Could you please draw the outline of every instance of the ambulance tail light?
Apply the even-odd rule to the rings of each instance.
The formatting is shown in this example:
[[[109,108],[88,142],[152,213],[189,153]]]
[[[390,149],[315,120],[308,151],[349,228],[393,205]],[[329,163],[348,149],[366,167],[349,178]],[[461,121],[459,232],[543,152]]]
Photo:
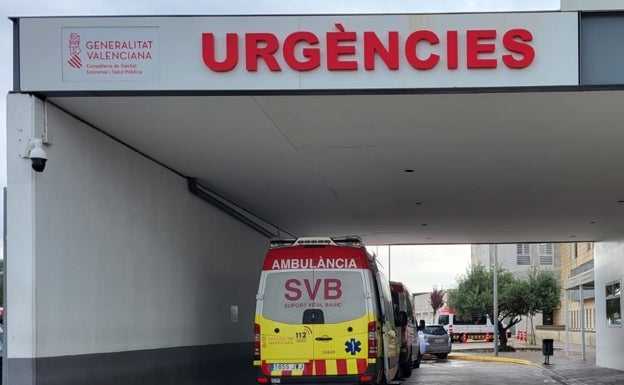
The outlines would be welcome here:
[[[406,326],[402,326],[401,329],[402,336],[406,336],[407,331],[407,327]],[[408,343],[407,338],[403,338],[402,345],[402,347],[407,347],[408,345]]]
[[[378,354],[378,343],[376,326],[376,322],[369,322],[368,327],[368,358],[377,358]]]
[[[253,341],[254,347],[254,360],[260,360],[260,325],[256,323],[254,325],[254,343]]]

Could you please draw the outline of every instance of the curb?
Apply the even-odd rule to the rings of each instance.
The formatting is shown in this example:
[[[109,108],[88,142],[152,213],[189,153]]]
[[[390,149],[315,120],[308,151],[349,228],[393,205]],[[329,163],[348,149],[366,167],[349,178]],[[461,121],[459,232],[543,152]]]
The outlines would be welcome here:
[[[522,359],[510,358],[500,357],[486,356],[464,355],[449,355],[448,358],[451,359],[465,360],[480,361],[488,361],[510,363],[541,367],[541,366],[531,361]]]

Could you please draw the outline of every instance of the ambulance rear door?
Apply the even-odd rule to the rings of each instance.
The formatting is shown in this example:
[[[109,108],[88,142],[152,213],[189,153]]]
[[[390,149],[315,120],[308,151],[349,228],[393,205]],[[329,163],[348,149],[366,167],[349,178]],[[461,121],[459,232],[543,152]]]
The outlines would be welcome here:
[[[314,335],[313,326],[308,322],[304,322],[304,313],[309,305],[308,300],[303,296],[306,291],[305,282],[314,282],[314,270],[275,270],[265,272],[262,297],[262,306],[260,310],[261,344],[261,357],[266,371],[275,376],[312,374],[310,365],[313,360],[314,350]]]
[[[375,320],[369,305],[370,301],[364,279],[364,269],[314,269],[315,294],[313,299],[314,307],[306,311],[318,313],[319,317],[313,322],[314,338],[314,357],[318,374],[333,375],[355,375],[364,373],[368,364],[368,351],[369,323]]]

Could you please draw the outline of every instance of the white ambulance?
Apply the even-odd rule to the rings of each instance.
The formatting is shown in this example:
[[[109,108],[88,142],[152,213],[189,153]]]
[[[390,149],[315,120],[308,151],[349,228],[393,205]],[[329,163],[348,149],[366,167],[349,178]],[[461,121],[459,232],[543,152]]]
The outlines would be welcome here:
[[[258,289],[254,330],[254,365],[258,367],[257,383],[334,383],[357,384],[387,384],[397,378],[401,345],[394,317],[389,283],[380,270],[374,256],[368,252],[358,237],[346,237],[336,238],[321,237],[272,241],[264,261]]]

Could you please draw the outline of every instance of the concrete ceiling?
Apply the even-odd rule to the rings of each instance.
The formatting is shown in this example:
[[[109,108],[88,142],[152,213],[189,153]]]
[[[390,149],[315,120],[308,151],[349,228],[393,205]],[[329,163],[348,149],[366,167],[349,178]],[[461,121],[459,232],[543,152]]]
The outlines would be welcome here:
[[[624,237],[624,91],[524,92],[485,93],[276,95],[180,96],[126,96],[50,97],[50,101],[99,129],[183,175],[198,178],[199,183],[294,235],[361,235],[367,244],[419,244],[599,241]]]

